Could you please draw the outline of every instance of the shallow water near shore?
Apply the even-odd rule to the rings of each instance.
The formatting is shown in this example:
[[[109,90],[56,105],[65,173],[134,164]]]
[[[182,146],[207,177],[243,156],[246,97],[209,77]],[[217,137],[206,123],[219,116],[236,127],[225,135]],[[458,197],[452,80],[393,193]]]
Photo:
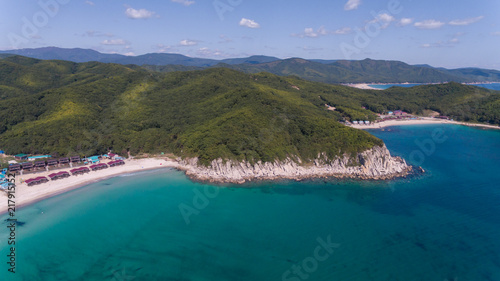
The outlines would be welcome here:
[[[322,180],[249,183],[241,186],[230,185],[216,186],[192,182],[181,172],[173,170],[152,171],[108,179],[22,208],[16,212],[16,218],[25,224],[16,226],[16,274],[8,273],[7,256],[8,251],[6,215],[1,216],[0,243],[0,280],[247,280],[472,280],[500,280],[500,131],[453,125],[420,125],[394,127],[368,131],[384,140],[391,152],[423,167],[427,173],[414,177],[389,181]]]

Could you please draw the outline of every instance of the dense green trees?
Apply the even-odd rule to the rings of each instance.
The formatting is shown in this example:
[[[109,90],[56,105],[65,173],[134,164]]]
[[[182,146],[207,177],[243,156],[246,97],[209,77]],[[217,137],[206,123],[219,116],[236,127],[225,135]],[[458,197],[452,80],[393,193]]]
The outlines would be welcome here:
[[[365,132],[347,127],[337,122],[343,120],[375,120],[376,114],[388,110],[402,109],[414,113],[419,113],[426,109],[436,110],[457,119],[499,124],[500,101],[498,92],[457,84],[422,86],[408,89],[392,88],[386,91],[365,91],[346,87],[310,82],[294,77],[280,77],[269,73],[247,74],[224,68],[216,68],[205,70],[164,73],[138,67],[90,62],[79,64],[61,61],[42,61],[19,57],[11,57],[0,60],[0,147],[10,154],[25,153],[46,153],[54,155],[87,155],[106,152],[109,148],[119,153],[129,150],[133,154],[144,152],[154,153],[171,152],[181,156],[197,156],[205,163],[217,158],[257,161],[271,161],[295,155],[306,161],[315,158],[321,152],[327,153],[330,157],[344,153],[356,153],[376,145],[381,145],[382,141]],[[325,105],[336,107],[336,111],[329,111]]]

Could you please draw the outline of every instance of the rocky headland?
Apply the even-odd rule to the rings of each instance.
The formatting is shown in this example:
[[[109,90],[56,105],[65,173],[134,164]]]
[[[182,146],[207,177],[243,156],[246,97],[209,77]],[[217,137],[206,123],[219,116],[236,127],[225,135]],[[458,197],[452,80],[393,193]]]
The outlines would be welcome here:
[[[208,166],[198,165],[198,158],[191,158],[179,161],[178,169],[185,170],[187,175],[196,180],[213,182],[242,183],[253,180],[302,179],[322,177],[354,178],[365,179],[377,179],[382,180],[403,177],[409,174],[413,169],[405,160],[400,157],[391,156],[389,150],[384,146],[376,146],[371,149],[357,154],[355,158],[347,155],[330,160],[324,155],[319,155],[312,163],[304,164],[299,159],[293,160],[290,157],[282,161],[266,162],[267,163],[258,162],[254,164],[245,161],[241,162],[219,159],[213,160]]]

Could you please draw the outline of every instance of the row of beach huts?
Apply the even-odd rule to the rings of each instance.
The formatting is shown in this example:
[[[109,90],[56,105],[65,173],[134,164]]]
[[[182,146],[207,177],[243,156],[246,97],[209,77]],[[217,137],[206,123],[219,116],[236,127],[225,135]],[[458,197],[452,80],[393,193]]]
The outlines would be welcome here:
[[[8,166],[9,172],[17,172],[23,170],[31,170],[35,168],[55,167],[59,165],[64,165],[72,163],[80,163],[82,160],[79,156],[69,157],[65,157],[57,159],[51,159],[39,161],[30,162],[26,162],[18,164],[19,163],[13,163]],[[18,158],[19,155],[15,155],[16,159],[21,160],[26,160],[26,158]]]
[[[366,124],[364,125],[370,125],[371,122],[369,121],[353,121],[351,122],[355,125],[359,125],[357,124],[362,125]]]
[[[60,158],[56,159],[51,157],[51,155],[33,156],[29,156],[26,154],[21,154],[15,155],[15,160],[28,160],[28,162],[20,163],[16,163],[16,161],[12,161],[15,163],[10,163],[8,167],[9,172],[13,173],[21,171],[28,171],[40,169],[46,169],[54,167],[60,167],[65,165],[69,165],[78,164],[82,162],[85,164],[92,164],[100,162],[100,160],[105,158],[109,159],[120,160],[124,160],[124,158],[116,154],[110,153],[109,154],[80,158],[79,156],[65,157]],[[45,160],[37,160],[38,159],[47,159]]]
[[[65,178],[72,176],[82,175],[88,173],[92,171],[96,171],[126,164],[123,160],[115,160],[107,163],[101,163],[92,165],[88,167],[86,166],[81,167],[73,169],[69,171],[63,171],[56,173],[49,174],[48,176],[50,179],[52,181]],[[32,178],[25,181],[28,186],[31,186],[45,183],[50,181],[45,177],[41,176],[41,177]]]

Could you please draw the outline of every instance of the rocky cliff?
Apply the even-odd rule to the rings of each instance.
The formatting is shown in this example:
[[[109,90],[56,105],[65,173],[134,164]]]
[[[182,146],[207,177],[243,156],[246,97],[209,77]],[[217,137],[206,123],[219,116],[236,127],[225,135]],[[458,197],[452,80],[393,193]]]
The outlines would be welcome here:
[[[298,179],[321,177],[341,177],[368,179],[388,179],[398,177],[405,176],[411,172],[412,167],[406,164],[405,160],[399,157],[393,157],[385,146],[376,146],[376,147],[358,154],[354,159],[346,155],[330,160],[324,155],[318,155],[318,158],[314,160],[312,164],[302,165],[299,160],[295,161],[289,158],[283,161],[268,162],[264,163],[259,162],[254,164],[247,162],[224,161],[221,159],[213,160],[209,166],[198,165],[198,158],[193,158],[184,160],[180,162],[181,169],[185,170],[187,175],[195,179],[204,181],[240,183],[251,180]]]

